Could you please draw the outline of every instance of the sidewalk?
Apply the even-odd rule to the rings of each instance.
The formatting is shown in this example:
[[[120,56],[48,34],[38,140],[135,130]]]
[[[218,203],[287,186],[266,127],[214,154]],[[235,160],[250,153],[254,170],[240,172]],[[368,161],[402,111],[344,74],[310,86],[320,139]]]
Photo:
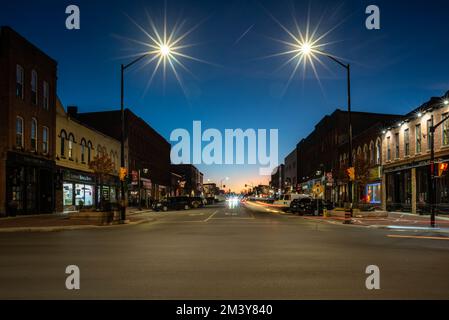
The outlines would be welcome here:
[[[141,211],[135,208],[127,208],[127,219],[126,224],[103,224],[99,221],[86,219],[70,219],[68,214],[55,214],[33,215],[10,217],[0,218],[0,232],[18,232],[22,231],[37,232],[68,230],[90,229],[93,228],[103,228],[116,226],[131,225],[153,221],[153,219],[146,214],[152,210],[143,210]]]
[[[375,212],[362,212],[354,215],[354,216],[351,220],[352,225],[362,226],[376,228],[399,229],[410,229],[423,230],[430,229],[430,215],[419,215],[408,213],[396,212],[373,211]],[[327,221],[331,223],[339,223],[343,224],[344,220],[344,211],[330,211],[330,217],[306,217],[309,219],[318,219]],[[445,216],[436,216],[436,226],[441,231],[449,231],[449,217]]]

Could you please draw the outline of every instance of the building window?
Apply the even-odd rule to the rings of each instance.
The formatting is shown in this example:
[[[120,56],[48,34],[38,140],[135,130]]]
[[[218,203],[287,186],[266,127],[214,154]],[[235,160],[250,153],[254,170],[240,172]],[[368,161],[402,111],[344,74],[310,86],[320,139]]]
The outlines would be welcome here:
[[[31,147],[33,151],[37,151],[37,121],[34,117],[31,122]]]
[[[47,110],[49,109],[49,86],[48,82],[44,81],[43,84],[43,108]]]
[[[18,65],[16,67],[16,96],[22,99],[24,98],[24,70],[22,66]]]
[[[399,133],[395,133],[395,158],[398,159],[399,159],[400,155],[399,137]]]
[[[417,125],[416,125],[415,129],[416,147],[416,154],[421,153],[421,125],[419,124]]]
[[[381,164],[381,145],[380,140],[377,140],[376,145],[376,164],[379,165]]]
[[[86,146],[86,142],[83,137],[83,140],[82,138],[80,146],[81,150],[81,162],[84,163],[85,163],[85,156]]]
[[[60,134],[60,153],[61,157],[65,158],[65,144],[67,137],[66,133],[63,129]]]
[[[427,120],[427,149],[430,150],[431,146],[431,130],[430,132],[432,125],[433,127],[433,115],[431,118]]]
[[[31,95],[32,103],[36,105],[37,105],[38,102],[37,97],[37,89],[38,79],[37,72],[34,70],[32,70],[31,77],[31,89],[32,97]]]
[[[19,117],[17,117],[16,120],[16,146],[19,147],[23,148],[24,143],[23,136],[23,129],[24,131],[23,124],[23,118]]]
[[[404,130],[404,142],[405,152],[405,156],[409,156],[410,155],[410,151],[409,136],[409,130],[408,128]]]
[[[68,157],[69,159],[73,159],[73,144],[75,139],[74,138],[73,134],[69,134],[68,141]]]
[[[374,165],[376,160],[376,158],[374,146],[374,142],[372,141],[371,140],[369,149],[370,159],[370,165]]]
[[[442,128],[442,144],[445,146],[449,145],[449,120],[445,120],[443,123]],[[442,114],[442,119],[446,118],[448,115],[448,113],[444,113],[446,114]]]
[[[92,144],[90,140],[88,143],[87,149],[88,157],[88,163],[92,162],[91,161],[91,156]]]
[[[392,137],[389,137],[391,136],[387,137],[387,160],[390,161],[391,159],[391,147],[390,138]]]
[[[48,153],[48,149],[49,141],[48,142],[49,135],[49,131],[48,127],[43,127],[42,138],[42,151],[45,155],[46,154]]]

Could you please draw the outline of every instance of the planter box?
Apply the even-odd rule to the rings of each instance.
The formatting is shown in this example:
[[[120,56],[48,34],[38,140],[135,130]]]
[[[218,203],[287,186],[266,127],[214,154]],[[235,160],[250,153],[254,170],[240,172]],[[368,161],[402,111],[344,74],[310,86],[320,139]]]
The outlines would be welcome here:
[[[80,212],[77,212],[69,214],[69,219],[76,220],[85,220],[94,222],[100,224],[111,224],[119,221],[120,219],[120,211],[84,211]]]

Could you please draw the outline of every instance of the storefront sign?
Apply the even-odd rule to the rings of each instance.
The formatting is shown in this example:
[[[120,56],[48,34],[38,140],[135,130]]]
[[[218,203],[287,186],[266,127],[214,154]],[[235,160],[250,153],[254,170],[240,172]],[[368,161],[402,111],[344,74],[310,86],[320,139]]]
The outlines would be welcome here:
[[[94,177],[90,175],[82,174],[75,172],[67,170],[64,170],[63,173],[63,177],[64,181],[71,181],[80,182],[93,183],[94,181]]]

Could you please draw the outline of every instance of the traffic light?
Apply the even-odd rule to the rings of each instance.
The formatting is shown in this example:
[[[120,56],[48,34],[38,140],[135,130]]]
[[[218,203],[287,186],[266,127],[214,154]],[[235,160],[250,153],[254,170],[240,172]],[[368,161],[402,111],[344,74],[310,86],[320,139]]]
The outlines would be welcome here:
[[[447,172],[449,165],[449,164],[445,162],[443,163],[439,163],[438,166],[438,176],[440,177],[445,173]]]
[[[125,181],[125,179],[127,175],[127,168],[121,167],[119,173],[120,182],[121,181]]]
[[[351,167],[346,170],[348,177],[349,177],[350,181],[354,181],[355,179],[355,171],[354,167]]]

